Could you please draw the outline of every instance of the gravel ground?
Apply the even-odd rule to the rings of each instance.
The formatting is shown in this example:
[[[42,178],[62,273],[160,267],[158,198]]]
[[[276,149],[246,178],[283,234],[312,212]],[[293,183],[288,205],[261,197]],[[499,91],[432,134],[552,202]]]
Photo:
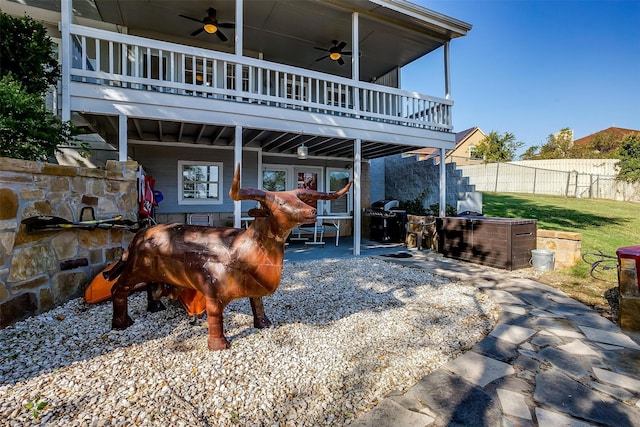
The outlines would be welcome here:
[[[232,344],[231,350],[216,352],[208,351],[206,321],[199,318],[194,326],[177,302],[165,301],[167,311],[146,314],[146,293],[130,295],[130,311],[136,323],[125,331],[110,331],[111,302],[88,306],[80,297],[53,310],[0,330],[0,425],[99,426],[103,425],[242,426],[343,426],[367,411],[392,390],[404,390],[433,370],[467,350],[491,330],[497,317],[497,308],[489,298],[471,285],[450,281],[420,269],[406,268],[369,257],[285,264],[281,285],[274,295],[264,299],[266,311],[275,326],[267,330],[254,330],[248,300],[233,301],[225,311],[225,334]]]

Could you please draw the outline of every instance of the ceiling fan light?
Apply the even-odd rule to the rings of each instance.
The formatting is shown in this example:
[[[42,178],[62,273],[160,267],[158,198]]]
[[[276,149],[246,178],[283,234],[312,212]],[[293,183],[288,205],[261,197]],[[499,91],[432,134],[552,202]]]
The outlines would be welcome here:
[[[332,60],[336,61],[341,58],[341,54],[338,52],[331,52],[329,56]]]
[[[212,34],[216,33],[218,30],[217,26],[214,24],[210,22],[206,22],[208,23],[205,23],[203,28],[207,33]]]

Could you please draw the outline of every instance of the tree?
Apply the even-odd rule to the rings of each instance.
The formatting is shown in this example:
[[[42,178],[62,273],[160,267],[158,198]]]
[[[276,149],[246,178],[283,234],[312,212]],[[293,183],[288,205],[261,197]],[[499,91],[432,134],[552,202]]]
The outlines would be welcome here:
[[[619,151],[619,158],[622,159],[618,163],[619,170],[617,179],[628,182],[640,182],[640,135],[636,134],[628,135],[621,141]]]
[[[547,139],[547,142],[540,147],[540,151],[536,158],[539,159],[562,159],[571,158],[573,143],[573,131],[569,128],[564,128],[554,134],[550,134]]]
[[[593,139],[588,146],[589,154],[585,157],[602,158],[615,158],[617,154],[617,150],[620,145],[619,135],[601,132],[594,135]]]
[[[16,18],[0,12],[0,77],[11,74],[15,80],[19,81],[26,92],[34,94],[44,94],[51,86],[55,85],[60,77],[60,71],[55,48],[55,44],[48,35],[44,27],[30,17]]]
[[[50,111],[46,107],[41,95],[27,93],[19,82],[15,81],[9,76],[4,76],[0,81],[0,156],[31,160],[45,160],[54,154],[57,146],[66,143],[71,136],[71,126],[69,122],[62,122]]]
[[[28,160],[45,160],[54,154],[58,145],[68,143],[72,135],[73,128],[70,122],[63,122],[46,108],[45,95],[50,86],[56,83],[60,75],[55,53],[54,43],[47,35],[44,27],[29,17],[15,18],[0,12],[0,156],[12,157]]]
[[[523,160],[535,160],[537,157],[537,152],[539,148],[538,146],[532,146],[528,148],[527,149],[524,153],[520,155],[520,159]]]
[[[517,141],[514,134],[507,132],[503,135],[498,134],[496,131],[492,131],[477,145],[475,153],[478,157],[483,158],[485,162],[502,162],[511,161],[514,159],[516,151],[525,144],[521,143],[523,142]]]

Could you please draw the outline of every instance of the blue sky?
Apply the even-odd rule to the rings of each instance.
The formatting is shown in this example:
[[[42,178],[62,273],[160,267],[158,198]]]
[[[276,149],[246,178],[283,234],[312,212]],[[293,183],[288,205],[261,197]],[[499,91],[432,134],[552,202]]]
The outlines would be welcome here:
[[[613,126],[640,130],[640,0],[617,1],[571,0],[411,0],[420,5],[471,24],[473,28],[466,36],[453,40],[450,46],[451,60],[451,97],[454,101],[453,120],[456,132],[478,125],[485,132],[512,133],[526,145],[518,154],[529,146],[545,144],[548,136],[566,127],[572,128],[576,139]],[[402,76],[402,88],[438,96],[444,96],[443,56],[440,50],[404,68]]]

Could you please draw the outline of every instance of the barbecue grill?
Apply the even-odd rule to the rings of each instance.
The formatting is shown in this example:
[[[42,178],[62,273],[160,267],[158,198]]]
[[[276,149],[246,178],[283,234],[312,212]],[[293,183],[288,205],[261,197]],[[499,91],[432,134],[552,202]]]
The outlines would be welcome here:
[[[405,210],[400,208],[398,200],[380,200],[373,203],[371,209],[367,209],[363,214],[370,217],[370,238],[381,243],[403,242],[405,237],[406,229],[407,215]]]

